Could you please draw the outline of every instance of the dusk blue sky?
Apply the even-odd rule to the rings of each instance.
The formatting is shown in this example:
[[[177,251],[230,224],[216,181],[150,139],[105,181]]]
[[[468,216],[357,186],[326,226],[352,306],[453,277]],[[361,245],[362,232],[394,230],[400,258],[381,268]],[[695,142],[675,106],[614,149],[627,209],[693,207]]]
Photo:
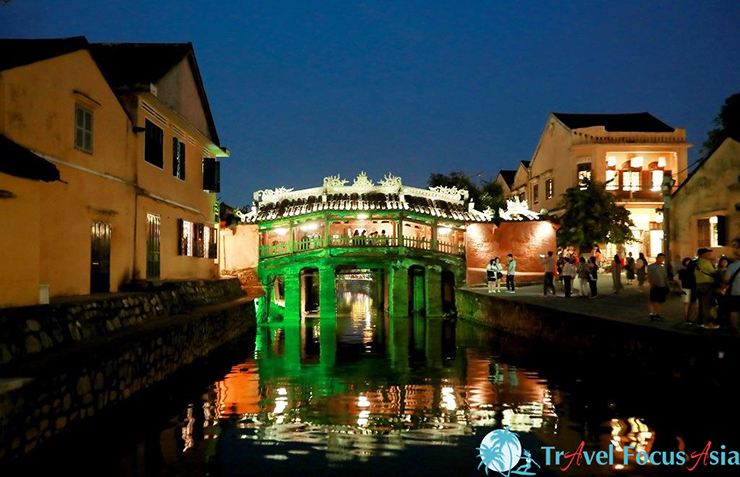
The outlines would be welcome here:
[[[319,186],[324,176],[336,174],[352,179],[363,169],[375,180],[392,171],[410,185],[424,185],[430,173],[460,170],[492,177],[502,168],[514,168],[520,159],[530,159],[550,111],[591,113],[649,111],[674,127],[686,127],[691,143],[690,160],[696,159],[704,137],[726,96],[740,91],[740,1],[624,1],[506,2],[497,0],[461,2],[317,2],[35,0],[16,0],[0,9],[0,36],[19,38],[85,36],[92,42],[193,42],[221,140],[233,153],[222,165],[222,199],[237,207],[250,202],[253,190],[283,186],[299,188]]]

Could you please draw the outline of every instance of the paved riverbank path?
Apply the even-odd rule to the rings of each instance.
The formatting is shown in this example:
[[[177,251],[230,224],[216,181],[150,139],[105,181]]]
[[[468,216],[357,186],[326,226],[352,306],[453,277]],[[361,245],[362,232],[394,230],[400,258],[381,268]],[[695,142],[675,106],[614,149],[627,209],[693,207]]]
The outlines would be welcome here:
[[[600,275],[598,283],[599,295],[594,299],[580,297],[574,287],[574,295],[570,298],[565,298],[562,290],[559,286],[557,296],[543,296],[543,288],[541,284],[518,287],[515,294],[508,293],[505,289],[498,293],[488,294],[486,287],[463,287],[463,289],[487,296],[541,306],[564,312],[570,312],[615,321],[656,328],[674,332],[702,335],[713,335],[732,336],[734,332],[723,329],[709,330],[696,325],[688,325],[684,323],[684,311],[680,296],[672,292],[669,296],[662,312],[663,322],[650,322],[648,313],[649,287],[646,282],[642,290],[635,283],[628,286],[623,278],[624,289],[617,294],[613,293],[611,275]]]

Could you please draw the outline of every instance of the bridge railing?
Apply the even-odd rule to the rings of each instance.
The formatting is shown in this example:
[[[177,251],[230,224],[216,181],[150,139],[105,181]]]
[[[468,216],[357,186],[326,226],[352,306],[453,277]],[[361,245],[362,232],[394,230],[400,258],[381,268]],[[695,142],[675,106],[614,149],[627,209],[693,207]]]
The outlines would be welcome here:
[[[414,249],[425,250],[454,255],[465,256],[465,245],[442,242],[434,243],[426,239],[407,236],[398,237],[386,236],[341,236],[330,238],[328,246],[340,248],[395,247],[401,246]],[[290,242],[268,245],[260,245],[259,250],[260,258],[286,254],[291,253]],[[297,241],[293,245],[293,253],[325,248],[322,236],[314,239]]]

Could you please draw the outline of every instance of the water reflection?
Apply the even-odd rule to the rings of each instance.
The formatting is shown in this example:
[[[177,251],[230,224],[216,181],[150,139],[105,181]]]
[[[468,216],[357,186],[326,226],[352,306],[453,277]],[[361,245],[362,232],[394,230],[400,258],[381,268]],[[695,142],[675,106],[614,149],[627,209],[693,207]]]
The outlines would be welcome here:
[[[261,327],[257,334],[254,358],[237,366],[213,387],[213,419],[205,422],[206,433],[216,435],[226,432],[230,437],[264,445],[271,443],[303,443],[311,445],[306,451],[324,453],[329,460],[390,456],[410,446],[455,446],[461,437],[473,435],[476,427],[512,426],[513,430],[526,432],[543,428],[556,429],[557,417],[546,383],[533,374],[513,366],[492,362],[489,354],[458,342],[455,323],[422,317],[390,319],[382,311],[370,281],[342,293],[336,320],[307,319],[300,325],[274,325]]]

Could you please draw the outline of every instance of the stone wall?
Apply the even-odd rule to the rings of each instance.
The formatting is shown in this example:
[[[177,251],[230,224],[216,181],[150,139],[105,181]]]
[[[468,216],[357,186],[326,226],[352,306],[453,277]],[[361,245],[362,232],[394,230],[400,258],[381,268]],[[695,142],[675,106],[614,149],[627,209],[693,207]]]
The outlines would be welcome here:
[[[177,370],[247,332],[255,323],[254,304],[241,294],[237,280],[232,280],[242,298],[193,309],[186,314],[165,317],[161,314],[166,309],[170,311],[189,302],[182,292],[174,294],[182,299],[176,304],[158,292],[150,295],[150,308],[154,308],[160,319],[138,322],[132,317],[134,328],[89,339],[68,348],[41,352],[14,365],[12,375],[2,371],[0,381],[0,461],[14,458],[31,451],[53,437],[166,378]],[[231,293],[234,285],[219,284],[227,295]],[[138,295],[133,307],[143,307],[142,296]],[[101,318],[98,307],[92,307],[94,317]],[[116,313],[114,307],[103,308]]]
[[[167,282],[149,291],[113,294],[102,297],[76,297],[65,300],[57,300],[50,305],[0,309],[0,370],[42,351],[58,350],[89,339],[109,336],[127,328],[191,310],[196,307],[232,300],[244,295],[237,279],[223,280],[205,280]]]
[[[507,334],[531,340],[536,346],[572,352],[591,353],[596,352],[609,355],[615,359],[623,358],[642,363],[649,363],[656,359],[671,358],[677,367],[683,365],[696,367],[701,361],[712,367],[719,361],[740,360],[740,353],[737,349],[737,338],[730,336],[703,336],[612,320],[570,312],[564,312],[543,306],[498,298],[466,290],[456,290],[456,301],[459,317],[498,330]]]
[[[504,264],[508,263],[506,256],[512,252],[517,262],[517,282],[534,282],[542,280],[544,269],[540,262],[539,254],[545,254],[549,251],[557,252],[555,225],[547,221],[526,221],[521,222],[503,222],[498,226],[491,224],[470,224],[467,229],[466,240],[466,247],[467,285],[471,286],[485,283],[486,279],[485,269],[490,260],[495,257],[499,257]]]

